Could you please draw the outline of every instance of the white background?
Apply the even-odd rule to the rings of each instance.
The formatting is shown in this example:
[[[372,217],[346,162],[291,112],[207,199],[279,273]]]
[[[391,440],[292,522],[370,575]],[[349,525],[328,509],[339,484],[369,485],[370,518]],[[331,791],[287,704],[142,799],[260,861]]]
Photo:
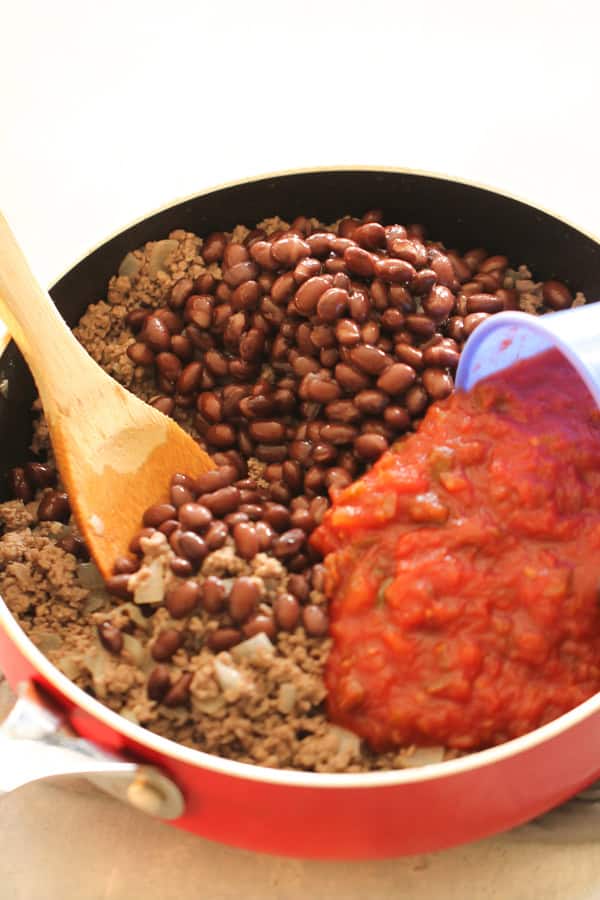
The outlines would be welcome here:
[[[0,202],[43,281],[50,281],[99,240],[163,203],[223,181],[279,169],[327,164],[379,164],[427,169],[483,182],[523,196],[594,232],[600,232],[598,185],[599,104],[598,33],[594,20],[594,0],[506,0],[493,4],[480,0],[345,0],[170,0],[106,0],[100,3],[71,0],[0,0],[4,12],[0,29]]]
[[[143,0],[106,0],[100,4],[73,0],[0,0],[0,202],[41,280],[49,283],[91,246],[158,206],[221,182],[280,169],[321,165],[378,164],[431,170],[482,182],[523,196],[599,234],[599,39],[591,0],[531,0],[419,2],[415,0],[246,0]],[[132,898],[142,886],[155,896],[268,897],[303,896],[303,884],[318,899],[328,897],[417,897],[581,900],[600,896],[600,845],[525,848],[492,842],[418,860],[347,867],[269,860],[219,848],[127,815],[112,803],[94,804],[47,789],[33,788],[0,805],[0,849],[7,847],[1,893],[3,898]]]

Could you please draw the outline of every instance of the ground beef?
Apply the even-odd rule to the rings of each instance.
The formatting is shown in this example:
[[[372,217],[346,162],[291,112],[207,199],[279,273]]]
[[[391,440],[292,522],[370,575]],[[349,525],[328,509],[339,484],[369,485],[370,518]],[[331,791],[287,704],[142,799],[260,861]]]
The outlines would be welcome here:
[[[26,632],[55,665],[82,688],[131,721],[192,748],[249,763],[324,772],[353,772],[401,767],[410,763],[414,748],[375,756],[357,737],[330,724],[325,716],[323,671],[330,644],[329,638],[309,637],[301,626],[291,633],[280,631],[272,643],[245,659],[236,648],[214,655],[204,641],[219,625],[205,610],[185,620],[186,639],[167,663],[172,684],[184,673],[191,673],[190,703],[169,707],[148,698],[147,677],[156,664],[151,653],[160,631],[183,628],[181,621],[171,618],[166,607],[143,609],[108,594],[95,575],[93,567],[59,546],[65,535],[77,535],[75,523],[37,523],[38,497],[28,504],[15,499],[0,505],[0,593]],[[118,381],[148,401],[157,393],[153,378],[130,360],[126,350],[136,339],[126,320],[130,310],[163,306],[174,284],[182,277],[196,278],[208,271],[218,281],[223,276],[218,264],[206,265],[201,254],[202,238],[178,229],[162,241],[154,241],[128,254],[108,286],[107,296],[91,304],[73,331],[95,360]],[[260,553],[250,563],[237,556],[231,542],[205,559],[201,576],[247,574],[257,579],[264,597],[271,598],[284,589],[288,573],[278,560]],[[538,312],[542,305],[542,287],[524,266],[507,272],[503,287],[516,289],[524,310]],[[32,450],[53,459],[41,408],[36,401]],[[123,635],[124,645],[118,657],[107,651],[98,636],[98,625],[113,623]],[[265,464],[253,459],[248,462],[249,476],[263,486]],[[289,226],[277,216],[258,224],[269,235]],[[175,418],[194,435],[192,412],[177,408]],[[242,242],[249,230],[240,224],[232,233],[233,242]],[[324,604],[323,592],[312,590],[310,603]],[[577,294],[574,305],[586,302]]]

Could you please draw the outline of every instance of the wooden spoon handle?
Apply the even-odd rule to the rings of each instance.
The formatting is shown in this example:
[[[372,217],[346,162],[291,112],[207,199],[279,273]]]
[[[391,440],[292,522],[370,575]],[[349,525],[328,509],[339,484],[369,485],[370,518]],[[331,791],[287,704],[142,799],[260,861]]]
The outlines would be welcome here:
[[[80,393],[82,382],[82,367],[95,365],[73,335],[58,311],[49,295],[37,282],[4,216],[0,212],[0,314],[23,355],[34,376],[44,406],[67,403]]]

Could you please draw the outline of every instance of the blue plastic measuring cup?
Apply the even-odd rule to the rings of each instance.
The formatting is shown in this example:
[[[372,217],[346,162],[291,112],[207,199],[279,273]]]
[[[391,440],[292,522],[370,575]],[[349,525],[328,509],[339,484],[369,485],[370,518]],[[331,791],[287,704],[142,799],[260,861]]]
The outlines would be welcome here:
[[[600,304],[592,303],[587,305],[541,316],[534,316],[521,312],[508,311],[491,316],[475,330],[464,346],[457,370],[455,383],[458,389],[468,390],[485,377],[551,348],[558,348],[582,378],[600,408]]]

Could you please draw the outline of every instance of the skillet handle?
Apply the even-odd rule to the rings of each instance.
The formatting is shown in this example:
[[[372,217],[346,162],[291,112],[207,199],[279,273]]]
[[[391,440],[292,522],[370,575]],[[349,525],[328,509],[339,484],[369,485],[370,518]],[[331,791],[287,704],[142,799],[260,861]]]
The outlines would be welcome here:
[[[19,685],[18,699],[6,718],[0,725],[0,795],[39,780],[68,776],[82,776],[98,787],[139,810],[155,817],[168,820],[180,817],[185,809],[184,799],[178,787],[155,767],[137,764],[99,748],[90,741],[77,737],[68,731],[61,716],[29,681]]]

